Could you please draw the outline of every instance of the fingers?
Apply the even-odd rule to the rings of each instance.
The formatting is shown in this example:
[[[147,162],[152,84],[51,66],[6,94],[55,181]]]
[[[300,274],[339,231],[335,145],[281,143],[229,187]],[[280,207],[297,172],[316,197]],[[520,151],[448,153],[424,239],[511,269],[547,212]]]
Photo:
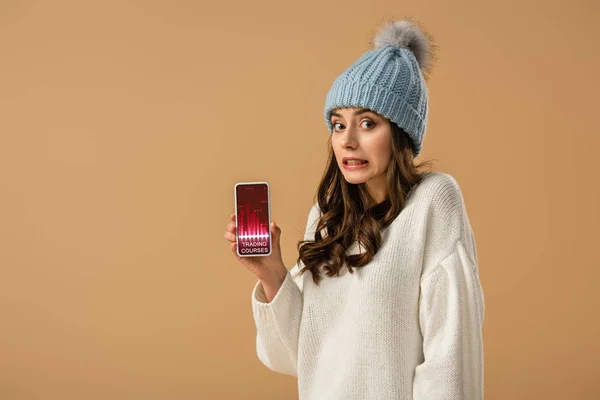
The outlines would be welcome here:
[[[225,239],[230,241],[234,243],[236,242],[236,238],[235,234],[234,234],[230,232],[226,232],[224,235],[224,237]]]
[[[227,224],[227,231],[235,234],[236,230],[236,226],[235,223],[231,222]]]
[[[281,230],[278,225],[277,227],[275,220],[271,222],[271,230],[275,233],[280,233],[281,231]]]
[[[235,213],[230,215],[230,220],[233,222],[228,223],[227,227],[227,231],[224,235],[224,238],[230,241],[230,246],[231,250],[234,255],[238,260],[243,262],[243,258],[238,255],[237,252],[236,228],[236,222]]]
[[[271,230],[273,238],[276,244],[278,245],[280,240],[281,229],[277,226],[275,221],[272,221],[271,224]]]
[[[237,253],[236,248],[236,244],[237,243],[233,242],[231,244],[231,250],[235,257],[239,260],[241,258]]]
[[[229,241],[235,243],[236,241],[236,226],[235,222],[229,222],[227,225],[226,229],[226,233],[224,234],[224,238]],[[231,214],[229,218],[233,221],[235,221],[235,214]]]
[[[237,245],[235,242],[231,244],[231,249],[233,253],[237,260],[238,260],[243,263],[241,264],[247,265],[247,260],[243,257],[237,254]]]

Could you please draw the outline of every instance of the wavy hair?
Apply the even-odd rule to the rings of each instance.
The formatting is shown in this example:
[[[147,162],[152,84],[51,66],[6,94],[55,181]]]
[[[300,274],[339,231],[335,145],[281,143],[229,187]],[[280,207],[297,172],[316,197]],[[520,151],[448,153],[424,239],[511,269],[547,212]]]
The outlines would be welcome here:
[[[425,166],[431,166],[431,160],[416,165],[414,161],[415,150],[411,139],[402,128],[388,120],[391,126],[392,154],[386,173],[387,189],[388,196],[385,200],[376,204],[374,199],[370,194],[365,183],[353,184],[346,181],[337,163],[331,142],[331,135],[328,144],[329,154],[325,170],[316,192],[317,201],[321,214],[316,226],[314,240],[299,240],[297,246],[299,254],[297,262],[302,261],[304,265],[299,274],[309,269],[313,276],[313,280],[318,286],[321,278],[321,266],[328,277],[338,276],[344,264],[352,274],[354,268],[363,267],[371,261],[381,245],[381,230],[390,225],[404,208],[410,191],[422,181],[428,172],[419,170]],[[367,251],[363,253],[347,255],[346,250],[356,241]],[[324,238],[321,233],[324,228],[327,234]]]

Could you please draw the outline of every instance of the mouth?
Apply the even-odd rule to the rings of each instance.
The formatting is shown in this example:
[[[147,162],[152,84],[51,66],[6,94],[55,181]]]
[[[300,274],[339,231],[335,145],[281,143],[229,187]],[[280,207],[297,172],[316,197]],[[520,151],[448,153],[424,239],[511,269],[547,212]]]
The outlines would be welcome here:
[[[365,160],[359,160],[354,159],[350,160],[345,160],[343,161],[343,165],[344,169],[349,169],[351,170],[363,168],[367,167],[369,163]]]
[[[357,165],[364,164],[368,163],[368,161],[359,159],[344,159],[343,162],[344,164],[349,165]]]

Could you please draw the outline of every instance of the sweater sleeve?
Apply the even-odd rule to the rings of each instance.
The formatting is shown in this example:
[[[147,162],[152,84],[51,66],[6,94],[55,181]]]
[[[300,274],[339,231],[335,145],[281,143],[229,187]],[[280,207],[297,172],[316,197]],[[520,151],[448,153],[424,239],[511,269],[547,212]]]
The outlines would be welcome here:
[[[482,328],[484,317],[484,297],[478,274],[478,267],[469,260],[477,260],[475,255],[469,255],[463,242],[459,240],[453,251],[428,275],[421,280],[421,289],[419,305],[419,321],[423,339],[423,349],[424,361],[416,367],[413,382],[413,400],[447,400],[451,399],[462,400],[483,400],[483,351]]]
[[[256,342],[256,349],[259,360],[267,367],[276,372],[293,376],[297,376],[298,341],[300,324],[303,306],[303,299],[302,276],[297,274],[304,266],[300,260],[287,274],[279,290],[269,304],[260,280],[255,285],[252,295],[252,308],[257,331]],[[314,240],[314,225],[319,215],[318,207],[315,202],[309,213],[304,238],[306,240]]]

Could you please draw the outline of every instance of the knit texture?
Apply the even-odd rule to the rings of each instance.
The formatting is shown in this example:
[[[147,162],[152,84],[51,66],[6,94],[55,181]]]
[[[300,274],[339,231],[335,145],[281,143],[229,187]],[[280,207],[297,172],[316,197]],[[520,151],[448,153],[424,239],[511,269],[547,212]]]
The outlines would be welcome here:
[[[392,45],[387,45],[382,48],[370,50],[365,53],[341,74],[335,80],[326,96],[324,112],[325,120],[330,133],[334,132],[331,117],[331,112],[334,108],[343,107],[363,107],[371,109],[395,123],[407,133],[413,144],[416,157],[421,151],[427,124],[428,108],[427,86],[414,54],[410,50],[403,48],[398,48]]]
[[[259,280],[252,291],[252,309],[257,330],[256,349],[259,360],[270,370],[298,377],[299,400],[414,400],[470,400],[483,399],[483,352],[482,329],[485,309],[483,293],[479,278],[475,241],[460,188],[456,180],[448,173],[430,172],[426,178],[410,192],[406,206],[391,224],[382,231],[382,245],[371,262],[350,274],[344,266],[339,277],[324,277],[319,286],[315,285],[310,271],[298,274],[303,265],[301,261],[290,270],[274,299],[269,304]],[[313,239],[319,211],[318,204],[314,204],[309,212],[304,240]],[[355,244],[347,251],[355,255],[361,248]]]

